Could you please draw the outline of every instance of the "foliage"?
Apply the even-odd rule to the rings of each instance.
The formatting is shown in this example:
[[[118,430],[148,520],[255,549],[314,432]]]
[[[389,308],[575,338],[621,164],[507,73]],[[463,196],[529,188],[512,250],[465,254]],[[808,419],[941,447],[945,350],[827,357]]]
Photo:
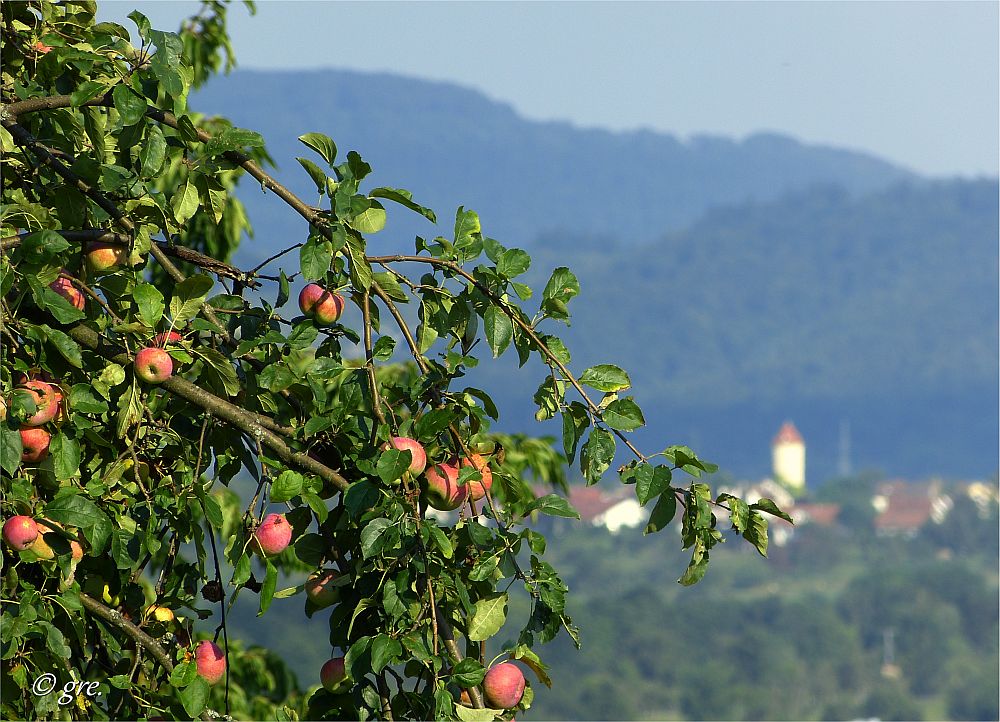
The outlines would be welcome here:
[[[547,684],[546,668],[534,647],[565,633],[578,645],[578,632],[566,610],[568,588],[544,557],[545,538],[525,523],[534,516],[578,517],[562,496],[532,494],[529,479],[564,484],[564,463],[577,463],[588,483],[600,482],[620,449],[635,456],[618,474],[653,511],[655,532],[676,519],[691,560],[679,581],[688,586],[704,577],[712,547],[724,540],[713,509],[726,507],[734,529],[765,555],[767,515],[785,516],[774,504],[714,495],[701,477],[716,467],[675,444],[653,454],[640,453],[628,435],[646,424],[625,370],[605,362],[573,374],[569,351],[556,334],[580,288],[576,275],[560,264],[537,293],[520,281],[532,259],[486,235],[476,212],[459,206],[450,236],[416,237],[413,254],[370,255],[366,239],[386,227],[388,207],[407,209],[433,224],[437,216],[403,189],[367,185],[373,168],[353,149],[342,156],[333,140],[319,131],[302,135],[300,166],[314,185],[319,205],[308,205],[262,169],[264,140],[258,133],[192,113],[187,94],[222,64],[227,47],[223,4],[211,3],[177,34],[154,30],[140,12],[130,14],[138,37],[115,23],[95,24],[93,2],[33,2],[2,5],[3,293],[3,516],[31,515],[43,528],[29,549],[4,548],[3,565],[4,716],[50,717],[69,702],[88,718],[262,716],[324,718],[508,719],[533,702],[531,686],[514,710],[485,709],[479,685],[490,659],[513,658]],[[267,614],[275,599],[302,594],[302,586],[278,589],[281,571],[335,570],[337,602],[328,613],[306,604],[314,625],[344,657],[348,683],[299,698],[280,659],[229,642],[225,614],[239,596],[256,595],[259,617]],[[489,394],[462,379],[478,362],[475,352],[540,360],[547,372],[534,394],[537,418],[561,421],[561,444],[492,433],[499,412]],[[230,190],[244,172],[309,224],[304,237],[252,270],[227,263],[248,222]],[[464,493],[493,474],[493,488],[446,519],[428,513],[425,476],[409,469],[415,456],[388,443],[400,435],[418,440],[432,464],[455,463]],[[94,682],[93,693],[31,695],[33,681],[51,672],[63,681]],[[195,648],[205,636],[223,646],[227,667],[220,687]],[[318,284],[336,313],[299,299],[302,315],[282,310],[303,281]],[[516,639],[500,646],[496,638],[518,599],[530,608]],[[246,477],[256,484],[249,501],[225,490]],[[217,602],[222,622],[211,632],[195,630]],[[55,406],[28,391],[29,383],[51,384]],[[35,454],[29,442],[40,433],[49,443]],[[397,344],[413,358],[404,365],[393,355]],[[161,606],[175,611],[167,620],[155,616]],[[399,310],[414,305],[415,325]]]

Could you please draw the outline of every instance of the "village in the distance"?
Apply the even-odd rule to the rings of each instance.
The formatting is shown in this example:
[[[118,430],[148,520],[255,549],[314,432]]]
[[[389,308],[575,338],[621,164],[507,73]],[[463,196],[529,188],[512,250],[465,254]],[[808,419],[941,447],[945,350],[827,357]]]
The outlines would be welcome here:
[[[793,518],[794,525],[776,517],[771,520],[769,533],[772,544],[779,547],[787,545],[794,539],[797,529],[811,525],[830,527],[844,524],[839,503],[817,500],[807,483],[806,442],[792,421],[785,421],[771,442],[772,474],[767,478],[718,484],[717,493],[727,493],[751,503],[768,497]],[[885,478],[874,483],[870,497],[874,530],[880,536],[914,537],[925,525],[944,523],[958,498],[968,498],[982,518],[988,517],[999,500],[997,478],[995,474],[992,479],[957,480]],[[631,486],[616,487],[571,485],[567,499],[580,514],[583,522],[613,533],[647,524],[650,508],[640,506]],[[726,510],[721,507],[715,510],[721,526],[726,520]],[[535,493],[548,493],[540,488]]]

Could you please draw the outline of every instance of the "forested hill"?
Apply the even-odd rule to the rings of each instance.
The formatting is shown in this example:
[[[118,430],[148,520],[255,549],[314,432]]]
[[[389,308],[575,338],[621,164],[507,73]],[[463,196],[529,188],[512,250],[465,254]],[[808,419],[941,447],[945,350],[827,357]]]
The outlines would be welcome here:
[[[953,181],[895,187],[857,198],[837,189],[812,189],[773,202],[716,209],[690,228],[639,248],[625,248],[612,237],[549,234],[534,244],[533,280],[537,283],[556,265],[568,263],[580,278],[582,294],[572,302],[573,327],[554,327],[573,352],[573,369],[616,359],[631,371],[638,399],[648,410],[650,443],[680,437],[738,475],[769,472],[768,445],[782,419],[793,418],[809,442],[811,478],[819,481],[835,473],[840,420],[851,423],[854,463],[905,475],[987,475],[996,468],[998,307],[998,184],[994,181]],[[517,398],[512,373],[483,364],[484,383],[511,384],[507,398]]]
[[[308,195],[311,183],[293,158],[310,154],[295,138],[302,133],[321,130],[335,139],[343,157],[349,149],[358,150],[375,169],[374,182],[412,190],[417,200],[435,209],[445,222],[460,203],[481,213],[487,233],[509,245],[525,245],[540,232],[555,229],[613,232],[625,243],[648,242],[666,230],[684,228],[712,206],[749,200],[768,200],[815,183],[835,183],[855,192],[871,191],[911,176],[907,172],[873,156],[828,147],[805,145],[780,134],[758,134],[741,141],[703,135],[684,142],[671,135],[646,131],[618,133],[577,127],[564,123],[530,121],[518,116],[510,106],[460,86],[391,75],[332,70],[284,72],[238,71],[209,83],[190,103],[196,110],[228,116],[234,123],[263,133],[273,157],[281,163],[280,177]],[[257,221],[262,230],[278,232],[269,214]],[[430,232],[413,222],[405,228]]]

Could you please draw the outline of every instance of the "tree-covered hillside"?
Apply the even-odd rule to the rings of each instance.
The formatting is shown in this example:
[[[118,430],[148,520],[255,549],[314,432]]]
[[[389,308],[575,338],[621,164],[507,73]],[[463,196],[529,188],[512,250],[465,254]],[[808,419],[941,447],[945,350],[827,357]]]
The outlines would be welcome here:
[[[580,367],[605,360],[611,351],[630,360],[637,392],[644,404],[665,410],[662,424],[647,431],[652,438],[677,431],[737,475],[769,472],[768,444],[782,419],[791,416],[807,438],[813,483],[834,474],[840,419],[851,422],[854,464],[878,466],[901,475],[985,476],[996,468],[998,306],[998,189],[995,181],[952,181],[900,186],[857,198],[833,187],[797,193],[774,202],[715,209],[690,228],[640,248],[626,249],[612,237],[549,234],[536,244],[535,273],[544,274],[569,250],[583,289],[575,307],[578,325],[564,333]]]
[[[815,183],[835,183],[859,193],[878,189],[910,176],[906,171],[869,155],[828,147],[805,145],[780,134],[759,134],[741,141],[701,135],[685,142],[667,134],[644,131],[616,133],[558,123],[532,122],[518,116],[509,105],[491,100],[478,92],[450,84],[389,75],[337,70],[296,71],[295,73],[242,71],[209,82],[196,98],[198,108],[228,116],[237,124],[262,131],[273,157],[282,159],[281,176],[308,197],[312,185],[292,159],[305,153],[294,137],[317,127],[331,127],[342,150],[361,149],[378,174],[405,187],[421,188],[419,201],[442,212],[462,201],[490,221],[485,231],[507,245],[524,246],[540,232],[553,229],[602,231],[620,229],[623,243],[648,242],[667,229],[682,229],[713,205],[773,198]],[[270,204],[251,203],[254,223],[262,238],[289,233],[281,215],[269,212]],[[428,233],[427,227],[411,223],[389,227],[396,238],[400,228]]]

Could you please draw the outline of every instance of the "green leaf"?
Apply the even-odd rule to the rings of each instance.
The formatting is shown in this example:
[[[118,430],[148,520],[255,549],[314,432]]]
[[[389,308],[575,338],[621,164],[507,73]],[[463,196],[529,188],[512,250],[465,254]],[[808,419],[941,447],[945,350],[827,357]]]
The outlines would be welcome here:
[[[127,126],[138,124],[145,116],[147,105],[145,99],[140,96],[126,84],[117,84],[112,92],[112,97],[114,105],[120,116],[122,125]]]
[[[404,473],[408,468],[412,460],[412,453],[408,450],[389,449],[382,452],[377,463],[376,470],[382,481],[388,484],[401,479]]]
[[[59,323],[67,324],[75,322],[85,318],[85,313],[72,305],[69,301],[49,287],[42,286],[32,289],[37,304],[51,313]]]
[[[267,559],[266,564],[265,578],[261,586],[261,590],[259,596],[259,609],[257,615],[258,617],[264,615],[272,603],[277,583],[277,569],[271,561]]]
[[[360,232],[367,234],[377,233],[385,227],[386,221],[386,213],[382,205],[375,201],[370,201],[371,206],[359,214],[355,215],[350,225]]]
[[[167,146],[164,134],[157,125],[153,125],[147,131],[146,136],[139,153],[139,159],[142,177],[147,179],[155,177],[162,167],[165,157]]]
[[[781,518],[791,523],[794,523],[790,516],[779,508],[774,501],[765,497],[760,499],[756,502],[750,505],[750,509],[757,509]]]
[[[402,646],[399,641],[384,634],[379,634],[372,641],[371,645],[372,667],[372,672],[377,674],[388,665],[398,660],[402,652]]]
[[[513,337],[513,324],[511,320],[500,308],[491,305],[483,314],[485,335],[495,358],[499,357],[509,345]]]
[[[147,283],[139,283],[135,288],[133,295],[137,305],[140,317],[147,326],[155,328],[163,314],[164,308],[164,296],[156,287]]]
[[[333,140],[327,136],[321,133],[307,133],[298,137],[298,140],[315,151],[332,167],[335,161],[337,154],[337,148]]]
[[[301,493],[304,481],[304,477],[296,471],[286,470],[281,473],[273,482],[271,493],[271,503],[282,503],[290,500]]]
[[[14,473],[20,464],[23,448],[20,433],[4,424],[0,428],[0,467],[10,475]]]
[[[459,704],[455,704],[454,708],[458,718],[464,722],[491,722],[505,711],[487,708],[479,709],[467,707]],[[450,715],[445,715],[440,718],[445,718],[450,717]],[[444,694],[448,694],[446,690]]]
[[[554,494],[549,494],[544,496],[537,498],[529,504],[525,509],[525,515],[535,511],[552,516],[580,519],[580,515],[570,504],[566,499]]]
[[[527,271],[530,266],[531,258],[526,252],[520,249],[510,249],[503,252],[496,264],[497,272],[501,275],[508,279],[513,278]]]
[[[81,453],[80,444],[74,439],[60,432],[52,437],[49,447],[49,454],[53,461],[53,473],[58,481],[68,481],[78,473],[81,460]]]
[[[116,431],[118,440],[126,437],[129,431],[142,417],[143,406],[137,379],[133,377],[132,382],[123,392],[118,401],[118,411],[116,419]]]
[[[696,547],[692,559],[684,573],[677,581],[684,586],[689,586],[695,584],[703,578],[707,570],[709,559],[709,553],[701,547]]]
[[[602,392],[616,392],[629,388],[631,384],[628,374],[617,366],[609,364],[602,364],[588,368],[580,377],[579,381],[583,384]]]
[[[204,678],[197,676],[193,681],[178,692],[178,695],[185,710],[191,719],[199,719],[201,714],[207,703],[209,696],[210,688],[207,682]]]
[[[615,453],[615,440],[611,433],[601,428],[594,428],[591,433],[581,452],[581,470],[589,485],[598,482],[611,464]]]
[[[457,211],[454,232],[454,245],[459,249],[467,247],[473,243],[477,235],[481,234],[481,227],[479,218],[477,213],[471,210],[465,210],[464,207],[459,207]]]
[[[669,468],[661,465],[654,468],[649,464],[644,462],[638,466],[635,473],[636,497],[642,507],[651,499],[658,496],[669,488],[672,474]]]
[[[247,147],[264,147],[265,143],[261,135],[253,131],[234,127],[227,129],[215,136],[204,145],[204,152],[208,155],[218,155],[232,151],[242,151]]]
[[[552,688],[552,682],[547,673],[549,667],[543,663],[540,658],[531,648],[524,644],[520,644],[515,649],[511,656],[512,658],[520,661],[531,669],[540,681],[548,687]]]
[[[361,532],[361,548],[363,557],[367,559],[378,554],[382,549],[386,541],[386,536],[393,523],[389,519],[383,518],[377,518],[369,522]]]
[[[303,563],[312,566],[318,566],[323,560],[329,549],[329,544],[320,534],[305,534],[296,541],[294,545],[295,556]]]
[[[72,107],[78,107],[95,97],[102,94],[107,90],[108,86],[106,82],[101,82],[89,80],[82,83],[70,96],[70,102]]]
[[[296,157],[296,159],[313,181],[317,188],[317,192],[321,195],[325,194],[327,183],[327,176],[322,169],[313,162],[305,158],[300,157]]]
[[[422,215],[433,223],[436,223],[436,216],[432,210],[413,202],[411,193],[407,190],[384,187],[380,187],[374,189],[368,194],[370,198],[384,198],[395,202]]]
[[[198,677],[196,664],[193,662],[183,662],[176,665],[170,674],[169,681],[171,685],[178,689],[188,686]]]
[[[580,403],[575,401],[570,403],[569,407],[562,412],[563,438],[563,446],[568,464],[572,464],[574,459],[579,441],[583,434],[590,424],[590,419],[587,409]]]
[[[199,205],[199,194],[196,186],[189,178],[185,183],[183,187],[174,191],[171,200],[171,208],[174,218],[178,224],[183,226],[195,213],[198,209]]]
[[[360,481],[352,483],[343,496],[344,501],[344,505],[351,518],[356,519],[360,518],[362,514],[376,503],[380,495],[379,489],[370,481],[365,479]]]
[[[446,559],[451,559],[454,553],[454,547],[449,539],[442,529],[432,522],[425,522],[427,528],[429,532],[430,537]]]
[[[602,417],[605,423],[612,428],[622,431],[632,431],[644,425],[645,421],[641,410],[631,397],[612,401],[603,412]]]
[[[650,515],[647,525],[644,531],[644,535],[660,531],[668,525],[675,515],[677,503],[675,495],[671,489],[660,496]]]
[[[760,555],[766,557],[768,549],[768,521],[751,505],[748,525],[742,536],[754,545]]]
[[[175,286],[173,296],[170,303],[170,310],[175,327],[196,316],[203,306],[208,294],[212,289],[214,285],[212,278],[206,275],[193,275]]]
[[[472,641],[484,641],[497,634],[506,620],[508,597],[507,593],[495,593],[486,596],[476,602],[468,628],[468,639]]]
[[[469,688],[480,684],[485,676],[486,670],[484,666],[477,660],[470,657],[466,657],[460,662],[454,666],[452,670],[451,681],[460,687],[465,688]]]
[[[572,298],[580,293],[580,287],[579,282],[574,274],[567,267],[557,267],[552,273],[543,291],[543,299],[559,301],[564,304]]]

